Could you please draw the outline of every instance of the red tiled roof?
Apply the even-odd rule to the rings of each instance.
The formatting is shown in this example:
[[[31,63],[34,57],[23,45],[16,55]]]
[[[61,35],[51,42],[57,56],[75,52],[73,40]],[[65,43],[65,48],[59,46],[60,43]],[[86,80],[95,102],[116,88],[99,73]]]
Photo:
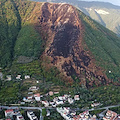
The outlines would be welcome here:
[[[13,112],[13,109],[9,109],[5,111],[6,113],[11,112]]]

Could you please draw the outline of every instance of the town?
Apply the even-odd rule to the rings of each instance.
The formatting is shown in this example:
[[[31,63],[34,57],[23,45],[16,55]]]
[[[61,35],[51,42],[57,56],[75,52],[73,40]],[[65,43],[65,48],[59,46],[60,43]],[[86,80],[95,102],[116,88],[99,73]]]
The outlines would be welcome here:
[[[1,104],[0,109],[0,111],[3,111],[4,113],[4,118],[2,119],[11,120],[26,120],[26,115],[27,117],[27,119],[34,120],[39,120],[37,119],[44,120],[45,116],[46,117],[50,118],[48,117],[52,116],[51,110],[53,110],[54,109],[63,119],[68,120],[97,120],[101,119],[106,120],[118,120],[120,119],[120,115],[115,112],[111,110],[108,109],[112,107],[116,107],[118,106],[113,106],[103,107],[101,102],[95,100],[90,104],[88,108],[84,108],[82,109],[78,107],[75,106],[77,106],[77,102],[81,101],[80,94],[74,94],[74,95],[69,92],[69,94],[67,93],[61,95],[58,90],[54,91],[51,90],[46,93],[42,94],[40,93],[40,89],[38,85],[40,81],[39,80],[35,80],[35,82],[36,84],[30,86],[27,90],[25,95],[17,104],[13,103],[14,104],[9,104],[9,106]],[[20,74],[19,74],[14,78],[18,81],[27,80],[34,79],[29,75],[25,75],[23,79],[22,79]],[[11,75],[7,75],[5,80],[8,81],[12,81],[12,77]],[[98,113],[100,114],[91,114],[91,111],[97,110],[101,110],[100,109],[102,110]],[[3,76],[1,72],[1,79],[3,79]],[[43,112],[45,109],[45,113],[43,116]],[[21,109],[25,111],[24,112],[22,111],[21,110]],[[37,110],[37,115],[36,113]]]
[[[77,113],[77,110],[74,108],[69,107],[65,107],[64,105],[67,101],[71,106],[75,101],[79,101],[80,100],[79,95],[74,95],[73,99],[70,94],[65,94],[62,96],[58,96],[59,92],[55,91],[57,92],[50,91],[44,95],[41,95],[38,93],[35,93],[35,90],[36,91],[40,88],[36,86],[31,86],[28,90],[28,96],[24,97],[19,106],[20,107],[9,106],[11,107],[1,106],[0,109],[3,110],[4,110],[5,118],[7,120],[14,120],[12,119],[19,120],[25,120],[24,116],[20,113],[19,109],[21,108],[23,109],[27,109],[26,113],[27,117],[31,120],[38,120],[40,117],[40,120],[43,120],[44,118],[41,113],[39,118],[35,115],[33,111],[35,109],[36,109],[40,108],[40,112],[42,112],[42,108],[43,110],[45,108],[47,112],[46,111],[46,116],[49,117],[51,115],[50,110],[50,109],[54,109],[64,118],[62,119],[69,120],[96,120],[100,119],[107,120],[118,120],[120,119],[120,115],[115,112],[108,109],[105,110],[100,113],[99,116],[101,118],[97,118],[97,115],[91,115],[90,112],[91,111],[95,108],[102,105],[100,104],[102,103],[97,103],[93,102],[91,105],[91,109],[86,110],[80,113]],[[27,103],[31,103],[36,102],[41,103],[41,106],[35,108],[33,107],[21,107],[21,106],[26,104]],[[55,95],[58,97],[54,97],[52,101],[45,100],[46,96],[52,96]],[[32,108],[33,110],[31,110]]]

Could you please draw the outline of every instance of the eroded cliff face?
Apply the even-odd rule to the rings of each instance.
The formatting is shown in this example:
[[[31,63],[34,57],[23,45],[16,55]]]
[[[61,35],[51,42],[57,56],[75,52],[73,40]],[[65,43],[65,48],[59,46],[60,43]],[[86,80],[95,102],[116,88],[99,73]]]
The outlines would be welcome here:
[[[66,4],[56,4],[44,3],[41,8],[40,12],[37,16],[37,22],[35,25],[35,27],[39,32],[44,31],[45,34],[46,32],[47,37],[45,53],[44,51],[43,56],[43,61],[46,56],[50,61],[50,66],[56,66],[64,75],[66,80],[71,83],[74,82],[75,79],[79,79],[79,83],[86,86],[91,86],[95,84],[98,85],[108,82],[107,76],[103,74],[103,70],[101,68],[96,66],[95,61],[95,60],[92,56],[92,54],[88,51],[84,50],[83,46],[84,42],[83,38],[84,34],[84,27],[81,20],[80,19],[77,11],[73,6]]]

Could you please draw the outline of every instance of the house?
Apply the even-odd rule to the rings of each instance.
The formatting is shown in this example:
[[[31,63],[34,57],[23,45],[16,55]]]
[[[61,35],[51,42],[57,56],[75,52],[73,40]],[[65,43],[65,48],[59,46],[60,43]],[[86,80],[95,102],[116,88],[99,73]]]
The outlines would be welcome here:
[[[75,101],[71,98],[68,98],[68,102],[71,104]]]
[[[29,88],[29,91],[36,91],[40,88],[39,87],[33,86]]]
[[[28,98],[24,97],[23,100],[25,102],[32,102],[33,101],[32,97],[26,97]]]
[[[64,119],[69,120],[73,120],[71,115],[69,113],[70,108],[63,107],[63,109],[61,106],[60,108],[56,108],[57,112],[59,112]]]
[[[106,114],[103,118],[103,120],[115,120],[117,117],[117,113],[110,110],[108,110]]]
[[[30,120],[38,120],[38,119],[32,111],[27,111],[27,115]]]
[[[47,101],[42,101],[42,105],[43,103],[45,107],[48,107],[49,106],[49,102]]]
[[[50,116],[50,111],[48,110],[46,110],[47,112],[46,116]]]
[[[56,107],[57,105],[58,104],[54,103],[53,102],[52,107]]]
[[[6,76],[7,80],[6,78],[7,81],[11,81],[12,79],[11,75],[8,75]]]
[[[30,79],[30,75],[25,75],[25,79]]]
[[[84,112],[79,114],[79,120],[96,120],[96,118],[93,118],[89,113],[89,111],[84,111]]]
[[[21,79],[21,75],[17,75],[16,80],[20,80]]]
[[[65,103],[61,100],[57,100],[56,103],[58,105],[63,104]]]
[[[63,100],[63,97],[61,96],[58,97],[59,100]]]
[[[54,92],[54,94],[59,94],[59,92]]]
[[[52,101],[49,102],[52,106],[55,102]]]
[[[91,107],[96,107],[100,105],[100,103],[95,103],[91,104]]]
[[[120,120],[120,116],[119,114],[115,120]]]
[[[35,96],[34,97],[37,102],[41,101],[40,100],[40,94],[38,93],[33,95]]]
[[[12,117],[14,113],[13,109],[7,109],[9,110],[5,110],[5,117]]]
[[[73,110],[70,110],[70,115],[71,115],[75,116],[76,114],[77,113]]]
[[[16,119],[19,120],[24,120],[23,116],[20,114],[16,116]]]
[[[55,97],[53,100],[53,102],[56,102],[58,99],[58,97]]]
[[[75,95],[74,98],[74,100],[77,100],[75,101],[80,100],[79,95]]]
[[[49,91],[49,95],[52,96],[54,94],[53,91]]]

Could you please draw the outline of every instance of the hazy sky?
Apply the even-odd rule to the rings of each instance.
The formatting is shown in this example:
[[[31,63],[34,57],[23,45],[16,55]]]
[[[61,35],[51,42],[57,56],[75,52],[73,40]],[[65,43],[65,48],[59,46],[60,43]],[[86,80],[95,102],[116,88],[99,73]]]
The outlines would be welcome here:
[[[119,5],[120,7],[120,0],[82,0],[85,1],[98,1],[105,2],[109,2],[115,5]]]

